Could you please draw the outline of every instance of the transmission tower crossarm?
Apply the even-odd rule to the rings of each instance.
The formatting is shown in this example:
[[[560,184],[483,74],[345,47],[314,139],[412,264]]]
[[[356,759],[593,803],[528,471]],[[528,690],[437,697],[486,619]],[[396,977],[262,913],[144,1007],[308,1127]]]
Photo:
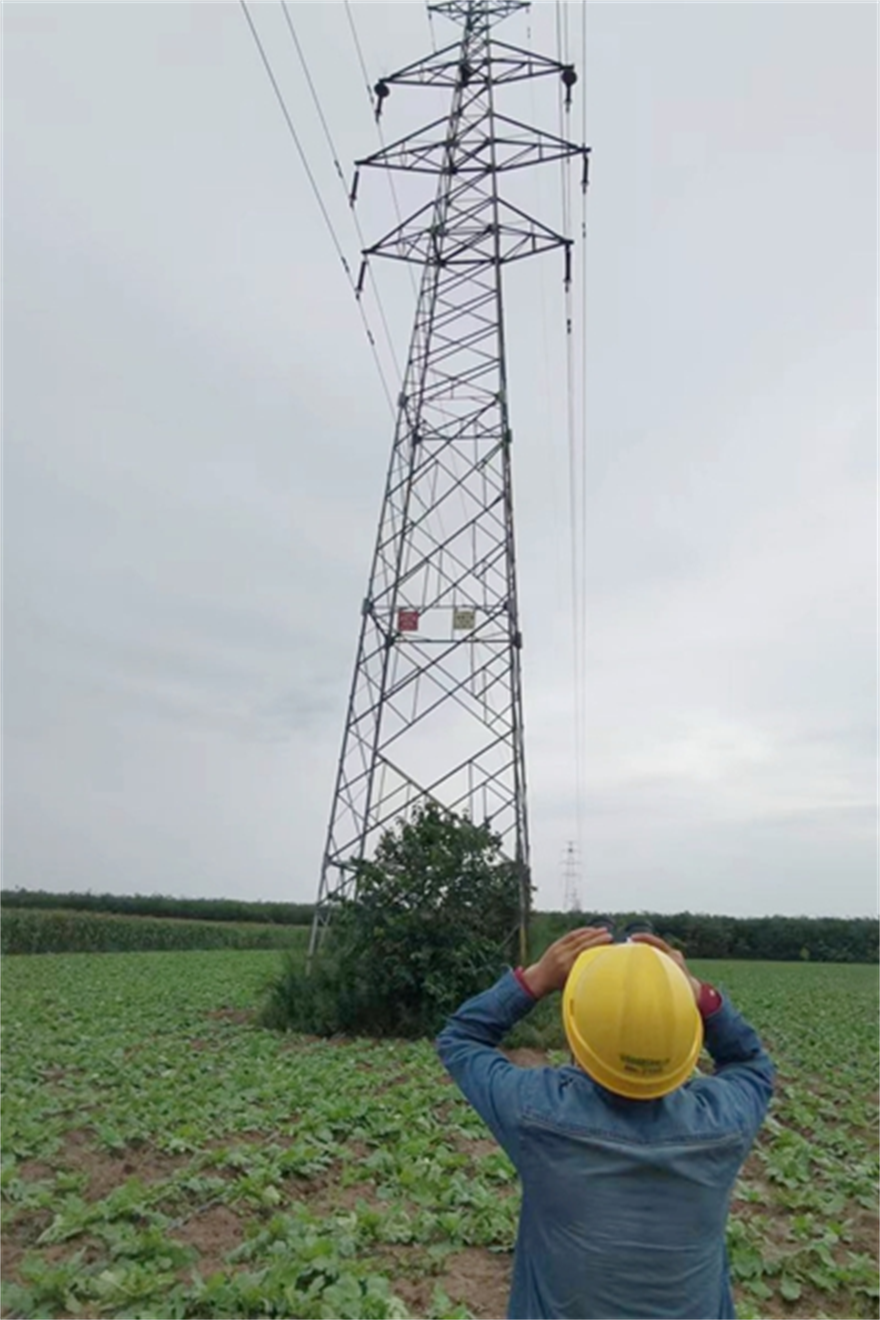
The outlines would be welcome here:
[[[459,153],[455,165],[457,175],[500,173],[564,159],[580,154],[587,155],[589,149],[496,112],[494,122],[527,136],[524,140],[515,136],[497,136],[476,141],[470,149]],[[375,167],[436,175],[445,170],[449,144],[445,137],[428,137],[434,130],[446,128],[446,120],[440,119],[356,162],[356,169]],[[506,155],[499,156],[498,147],[506,148]]]
[[[457,43],[380,79],[375,88],[380,105],[390,91],[391,86],[434,87],[458,87],[462,80],[462,67]],[[492,79],[497,86],[542,76],[570,74],[572,66],[502,42],[493,41]],[[482,75],[469,67],[465,73],[466,85],[478,84]]]
[[[395,260],[445,268],[483,268],[488,260],[502,264],[568,245],[571,241],[509,202],[499,202],[495,208],[486,197],[479,195],[456,215],[454,226],[438,224],[427,227],[421,222],[435,210],[430,202],[363,252],[364,258],[379,256]],[[451,197],[456,201],[461,197],[471,197],[470,186],[463,182]],[[507,240],[503,249],[496,250],[495,237]],[[494,217],[487,221],[486,215],[491,209]]]

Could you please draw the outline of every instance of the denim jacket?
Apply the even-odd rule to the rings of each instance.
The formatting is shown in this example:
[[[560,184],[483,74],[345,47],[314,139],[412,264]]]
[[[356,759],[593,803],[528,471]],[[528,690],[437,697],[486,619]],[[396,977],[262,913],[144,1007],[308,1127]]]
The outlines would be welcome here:
[[[513,1065],[497,1047],[506,1033],[536,1002],[509,971],[491,989],[469,1000],[450,1018],[436,1042],[442,1063],[513,1162],[523,1188],[508,1316],[513,1320],[597,1320],[687,1317],[702,1320],[735,1318],[725,1243],[729,1201],[735,1180],[764,1119],[772,1093],[774,1069],[754,1030],[723,996],[720,1008],[705,1019],[705,1044],[715,1063],[714,1077],[698,1076],[662,1099],[633,1101],[609,1093],[577,1066],[526,1068]]]

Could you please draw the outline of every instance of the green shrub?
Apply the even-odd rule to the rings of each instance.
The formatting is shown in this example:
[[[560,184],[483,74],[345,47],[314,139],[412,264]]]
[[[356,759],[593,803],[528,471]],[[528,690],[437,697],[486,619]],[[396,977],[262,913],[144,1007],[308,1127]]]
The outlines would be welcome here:
[[[430,804],[419,809],[411,822],[399,822],[381,838],[374,860],[358,865],[356,896],[340,903],[310,975],[289,959],[269,991],[262,1018],[264,1025],[316,1033],[414,1037],[434,1034],[453,1010],[466,998],[487,987],[516,956],[515,940],[520,912],[520,890],[515,866],[501,856],[501,841],[485,826],[477,826]]]

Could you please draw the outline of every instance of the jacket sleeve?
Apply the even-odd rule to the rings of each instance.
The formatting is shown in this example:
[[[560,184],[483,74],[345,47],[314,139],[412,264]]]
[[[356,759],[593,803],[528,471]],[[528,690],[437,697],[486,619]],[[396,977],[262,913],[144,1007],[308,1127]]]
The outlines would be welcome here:
[[[725,1107],[732,1106],[740,1125],[752,1139],[756,1136],[766,1114],[773,1092],[775,1069],[756,1032],[725,996],[719,1009],[705,1019],[705,1045],[715,1064],[714,1081],[724,1086]]]
[[[465,1002],[449,1019],[435,1042],[441,1061],[466,1098],[485,1122],[515,1165],[519,1152],[519,1124],[532,1069],[521,1068],[511,1063],[497,1047],[509,1029],[532,1009],[535,1002],[511,971],[504,974],[491,989]]]

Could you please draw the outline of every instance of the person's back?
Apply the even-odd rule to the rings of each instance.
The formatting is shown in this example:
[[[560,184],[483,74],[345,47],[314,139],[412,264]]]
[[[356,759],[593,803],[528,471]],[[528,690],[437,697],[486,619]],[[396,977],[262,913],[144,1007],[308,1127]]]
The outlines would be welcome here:
[[[508,973],[491,990],[463,1005],[438,1038],[438,1050],[448,1070],[512,1159],[521,1177],[523,1196],[508,1316],[609,1320],[613,1317],[734,1317],[725,1250],[725,1228],[731,1190],[766,1111],[772,1089],[772,1066],[748,1023],[710,987],[700,987],[706,1045],[717,1066],[714,1078],[698,1078],[654,1098],[633,1099],[607,1089],[580,1067],[524,1069],[513,1066],[495,1046],[542,994],[561,986],[549,983],[539,964],[525,973]],[[547,951],[551,962],[562,945],[561,969],[567,974],[579,950],[608,942],[610,936],[577,932]],[[641,1082],[615,1081],[622,1089],[662,1089],[663,1080]]]

